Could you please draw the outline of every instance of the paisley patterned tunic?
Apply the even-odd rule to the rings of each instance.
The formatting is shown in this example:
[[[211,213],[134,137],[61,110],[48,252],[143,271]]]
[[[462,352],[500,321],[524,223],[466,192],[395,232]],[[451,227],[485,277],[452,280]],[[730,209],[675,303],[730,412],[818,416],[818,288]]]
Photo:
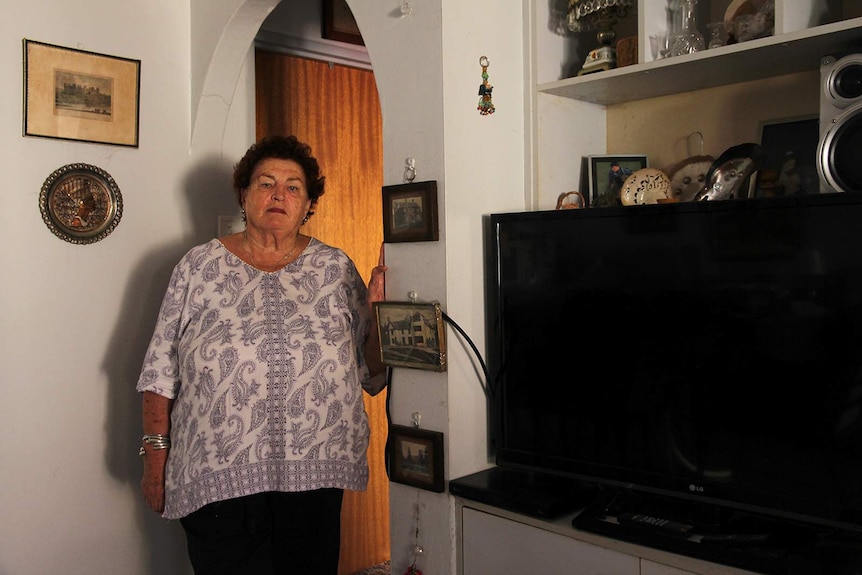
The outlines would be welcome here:
[[[368,479],[366,453],[370,431],[361,390],[371,385],[363,351],[371,320],[367,305],[367,288],[347,254],[313,239],[297,259],[277,272],[263,272],[243,262],[215,239],[190,250],[174,268],[137,386],[139,392],[149,391],[175,400],[171,415],[171,447],[166,467],[165,518],[181,518],[211,502],[268,491],[299,491],[327,488],[365,490]]]

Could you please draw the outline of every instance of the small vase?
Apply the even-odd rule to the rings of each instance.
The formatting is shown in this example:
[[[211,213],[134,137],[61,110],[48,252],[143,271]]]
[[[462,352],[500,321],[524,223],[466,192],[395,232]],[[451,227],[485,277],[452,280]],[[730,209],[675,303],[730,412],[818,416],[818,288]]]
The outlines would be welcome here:
[[[724,46],[726,44],[725,39],[725,26],[724,22],[713,22],[706,25],[710,31],[710,39],[707,48],[712,49]]]

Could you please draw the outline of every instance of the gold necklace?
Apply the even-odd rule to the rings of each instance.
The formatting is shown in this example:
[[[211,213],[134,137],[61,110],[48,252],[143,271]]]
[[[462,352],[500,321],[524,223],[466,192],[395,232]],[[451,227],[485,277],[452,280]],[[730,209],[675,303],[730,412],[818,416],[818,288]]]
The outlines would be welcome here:
[[[248,242],[249,238],[254,243],[261,247],[265,247],[261,243],[256,241],[255,239],[248,236],[247,230],[244,230],[243,234],[244,238],[243,244],[245,250],[248,254],[252,264],[255,268],[262,269],[256,262],[253,256],[252,250],[249,247]],[[294,254],[299,246],[298,237],[293,248],[277,262],[266,267],[274,267],[279,266],[282,262],[291,258]]]

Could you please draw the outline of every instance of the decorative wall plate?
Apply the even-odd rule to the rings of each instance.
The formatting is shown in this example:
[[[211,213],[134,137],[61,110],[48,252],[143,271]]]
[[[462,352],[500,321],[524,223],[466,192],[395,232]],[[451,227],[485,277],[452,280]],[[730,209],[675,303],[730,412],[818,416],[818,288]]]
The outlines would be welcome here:
[[[64,166],[56,170],[47,178],[42,187],[39,200],[43,221],[53,233],[65,241],[76,244],[87,244],[99,241],[107,237],[117,226],[122,216],[122,196],[114,179],[105,171],[95,166],[81,163],[76,163]]]

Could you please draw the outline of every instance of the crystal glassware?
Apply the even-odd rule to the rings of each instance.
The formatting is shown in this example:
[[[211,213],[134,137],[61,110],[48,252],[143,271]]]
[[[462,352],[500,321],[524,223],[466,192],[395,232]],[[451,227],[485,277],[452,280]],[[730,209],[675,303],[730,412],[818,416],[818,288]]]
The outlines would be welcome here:
[[[705,37],[698,31],[696,21],[696,8],[697,0],[682,0],[680,3],[681,25],[678,33],[673,36],[671,46],[671,55],[676,56],[692,53],[706,49]]]
[[[710,39],[708,44],[708,48],[711,49],[726,45],[725,36],[725,22],[713,22],[706,25],[710,32]]]

